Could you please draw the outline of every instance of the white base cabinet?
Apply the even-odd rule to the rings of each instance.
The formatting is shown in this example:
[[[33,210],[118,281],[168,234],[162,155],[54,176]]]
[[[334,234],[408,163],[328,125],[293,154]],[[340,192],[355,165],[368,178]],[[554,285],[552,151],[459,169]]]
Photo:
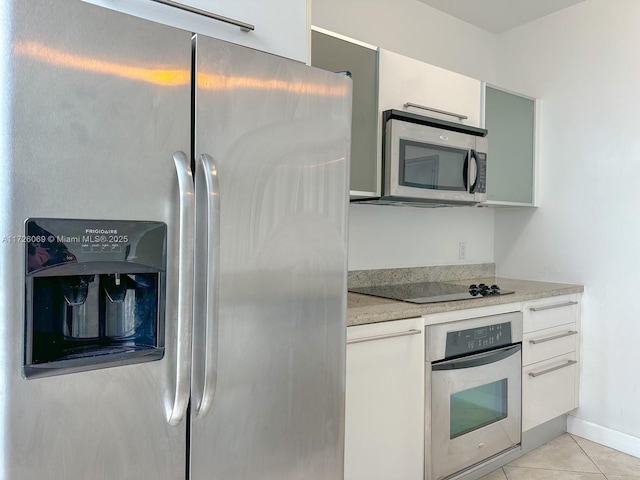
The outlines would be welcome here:
[[[522,396],[523,432],[566,413],[578,407],[578,385],[579,381],[578,354],[578,343],[580,311],[578,294],[565,296],[547,298],[527,303],[523,306],[524,319]]]
[[[418,318],[350,327],[347,329],[346,418],[345,441],[345,480],[422,480],[424,456],[424,319]]]
[[[425,480],[424,464],[431,454],[425,456],[425,438],[430,438],[430,431],[425,432],[425,382],[431,377],[425,373],[425,324],[429,325],[516,311],[523,311],[522,384],[522,429],[526,431],[578,408],[580,307],[581,294],[572,294],[543,298],[532,301],[432,314],[421,318],[393,321],[349,327],[347,333],[345,439],[345,480]]]

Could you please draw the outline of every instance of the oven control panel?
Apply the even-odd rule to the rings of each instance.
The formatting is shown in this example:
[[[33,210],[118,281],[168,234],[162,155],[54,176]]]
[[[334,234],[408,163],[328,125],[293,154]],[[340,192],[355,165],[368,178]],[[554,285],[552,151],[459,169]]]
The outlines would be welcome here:
[[[512,344],[511,326],[511,322],[502,323],[462,330],[448,332],[446,338],[445,358],[449,358],[480,351],[502,347]]]

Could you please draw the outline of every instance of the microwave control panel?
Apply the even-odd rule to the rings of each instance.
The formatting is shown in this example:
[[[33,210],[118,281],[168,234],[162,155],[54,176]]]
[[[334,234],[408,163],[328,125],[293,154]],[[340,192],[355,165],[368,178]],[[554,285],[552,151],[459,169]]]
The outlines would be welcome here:
[[[511,326],[510,321],[505,323],[489,325],[463,330],[453,331],[447,333],[446,342],[445,357],[449,358],[509,345],[512,343]]]
[[[486,193],[487,162],[487,157],[486,153],[476,152],[477,166],[477,173],[476,182],[471,193]]]

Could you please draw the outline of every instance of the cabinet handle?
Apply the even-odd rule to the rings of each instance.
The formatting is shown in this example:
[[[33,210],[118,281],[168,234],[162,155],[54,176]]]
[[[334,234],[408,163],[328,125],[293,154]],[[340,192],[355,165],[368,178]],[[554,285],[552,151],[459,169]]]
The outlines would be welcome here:
[[[414,335],[423,333],[421,332],[423,331],[414,329],[410,329],[410,330],[403,332],[385,334],[367,337],[358,338],[349,340],[347,340],[346,344],[351,344],[365,342],[397,337]]]
[[[558,308],[561,308],[567,306],[577,305],[579,303],[576,301],[570,301],[564,303],[546,306],[538,307],[530,307],[530,310],[535,312],[540,311]]]
[[[192,13],[207,17],[214,20],[230,24],[239,27],[242,31],[247,32],[255,30],[255,26],[247,23],[212,13],[176,2],[169,0],[153,0],[151,1]]]
[[[468,119],[468,116],[455,113],[437,109],[417,104],[410,102],[404,104],[405,109],[411,107],[425,110],[446,115],[458,118],[458,119],[463,120]]]
[[[579,332],[575,331],[571,331],[571,330],[564,333],[562,333],[554,335],[547,337],[537,339],[533,339],[529,340],[529,343],[533,344],[537,344],[546,342],[573,335],[577,334]]]
[[[573,365],[577,363],[577,361],[573,360],[568,360],[566,363],[549,368],[538,372],[529,372],[529,374],[528,375],[534,378],[540,376],[544,375],[557,370]]]

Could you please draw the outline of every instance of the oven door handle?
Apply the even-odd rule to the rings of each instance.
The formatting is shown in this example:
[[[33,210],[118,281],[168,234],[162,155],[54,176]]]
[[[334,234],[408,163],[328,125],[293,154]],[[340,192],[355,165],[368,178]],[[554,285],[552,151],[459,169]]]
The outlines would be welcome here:
[[[432,364],[432,371],[442,371],[477,367],[491,364],[507,358],[521,351],[521,344],[517,344],[511,346],[478,354],[456,359],[444,361],[439,363]]]

